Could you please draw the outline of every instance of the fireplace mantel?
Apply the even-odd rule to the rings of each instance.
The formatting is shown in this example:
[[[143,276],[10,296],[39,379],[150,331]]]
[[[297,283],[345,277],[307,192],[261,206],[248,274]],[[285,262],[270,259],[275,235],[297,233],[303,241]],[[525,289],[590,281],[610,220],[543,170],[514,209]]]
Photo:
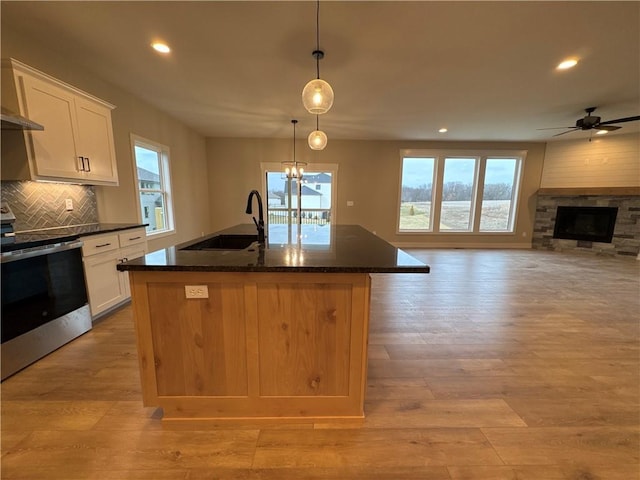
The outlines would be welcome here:
[[[640,196],[640,187],[570,187],[568,188],[552,187],[550,188],[540,188],[537,192],[538,195],[571,196]]]

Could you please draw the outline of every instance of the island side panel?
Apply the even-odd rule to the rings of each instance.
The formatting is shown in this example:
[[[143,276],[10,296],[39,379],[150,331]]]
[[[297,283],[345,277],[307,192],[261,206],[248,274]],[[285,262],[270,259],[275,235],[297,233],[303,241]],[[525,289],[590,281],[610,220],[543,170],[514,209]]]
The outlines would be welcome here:
[[[158,397],[157,390],[151,323],[149,311],[149,303],[147,295],[147,283],[146,272],[134,271],[130,271],[129,278],[135,331],[141,384],[143,401],[143,405],[149,407],[157,407],[160,405]]]
[[[302,279],[291,279],[291,284],[279,279],[277,283],[259,283],[258,288],[258,329],[260,364],[260,396],[348,396],[351,329],[352,325],[351,308],[352,285],[348,284],[337,284],[317,283],[317,277],[315,283],[306,282]]]
[[[130,275],[144,405],[149,406],[162,406],[162,397],[185,396],[247,396],[248,386],[244,285],[238,277],[227,283],[228,277],[179,272],[155,272],[133,271]],[[209,298],[187,299],[185,295],[185,285],[207,285]]]
[[[371,282],[371,276],[363,273],[360,277],[360,282],[354,283],[352,298],[352,318],[360,320],[353,325],[351,339],[350,379],[349,388],[351,405],[350,409],[355,412],[364,417],[364,403],[367,383],[368,363],[368,350],[370,310]]]
[[[148,284],[149,313],[152,319],[152,331],[158,396],[247,396],[246,334],[244,307],[244,289],[241,283],[204,282],[200,278],[197,284],[207,287],[208,298],[185,298],[185,283],[174,277],[173,282],[156,282]]]
[[[145,406],[162,406],[165,420],[202,419],[236,423],[252,420],[272,422],[357,420],[362,418],[365,386],[370,282],[369,274],[186,272],[131,272],[134,308]],[[297,355],[287,358],[279,350],[277,331],[260,331],[262,327],[281,328],[284,322],[295,334],[287,338]],[[185,299],[184,285],[207,285],[210,299]]]

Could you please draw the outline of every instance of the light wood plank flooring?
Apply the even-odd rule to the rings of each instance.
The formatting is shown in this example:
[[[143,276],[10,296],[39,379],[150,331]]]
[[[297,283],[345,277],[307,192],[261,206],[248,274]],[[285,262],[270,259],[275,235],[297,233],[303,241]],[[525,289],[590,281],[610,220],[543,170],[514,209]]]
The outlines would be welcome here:
[[[324,479],[519,480],[628,480],[640,478],[639,335],[640,261],[540,251],[415,250],[411,253],[433,266],[431,275],[373,275],[369,375],[364,427],[333,425],[254,426],[214,428],[204,425],[163,425],[158,410],[142,407],[131,308],[123,308],[97,324],[92,331],[2,383],[2,479],[255,480]]]

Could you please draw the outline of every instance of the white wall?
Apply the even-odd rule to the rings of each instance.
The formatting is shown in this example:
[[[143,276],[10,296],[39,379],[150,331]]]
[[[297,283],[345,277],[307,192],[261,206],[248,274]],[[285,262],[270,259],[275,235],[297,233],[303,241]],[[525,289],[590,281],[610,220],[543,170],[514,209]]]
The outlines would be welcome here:
[[[119,186],[95,187],[99,220],[104,223],[135,223],[140,221],[136,200],[137,192],[134,173],[134,162],[130,140],[131,133],[168,146],[171,153],[171,176],[174,201],[175,234],[161,237],[149,237],[149,249],[154,250],[192,239],[211,231],[210,217],[210,205],[205,138],[177,120],[118,87],[104,81],[83,68],[78,60],[58,53],[47,45],[39,44],[2,24],[2,56],[14,58],[115,105],[112,115],[115,148],[118,168]]]
[[[593,138],[591,142],[586,139],[551,142],[547,144],[540,188],[608,187],[621,187],[640,186],[640,134],[635,134],[622,134]]]
[[[337,183],[337,200],[332,219],[340,224],[359,224],[390,242],[402,246],[453,247],[481,247],[526,248],[530,246],[535,214],[536,193],[539,188],[545,144],[526,142],[452,142],[331,140],[324,151],[311,151],[304,141],[299,141],[296,151],[298,161],[307,162],[306,172],[314,172],[314,163],[338,164]],[[520,208],[514,233],[494,235],[466,234],[397,234],[396,230],[400,180],[400,150],[405,149],[489,149],[528,150],[519,199]],[[239,223],[251,223],[250,217],[244,213],[248,193],[254,188],[260,190],[262,184],[260,162],[272,163],[292,158],[292,142],[286,139],[207,138],[207,154],[209,165],[209,182],[212,198],[212,226],[217,230]],[[347,206],[347,201],[352,201],[354,206]]]

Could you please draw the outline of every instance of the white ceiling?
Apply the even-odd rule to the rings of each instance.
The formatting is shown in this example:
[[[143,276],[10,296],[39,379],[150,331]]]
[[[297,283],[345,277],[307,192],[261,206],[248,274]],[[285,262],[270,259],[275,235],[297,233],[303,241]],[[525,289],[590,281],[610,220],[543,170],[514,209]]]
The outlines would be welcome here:
[[[333,108],[319,119],[321,128],[333,139],[498,140],[544,141],[564,130],[537,130],[546,127],[569,127],[584,115],[583,108],[595,106],[603,121],[640,114],[640,2],[535,2],[322,1],[320,5],[320,46],[327,56],[320,62],[321,77],[330,82],[336,94]],[[2,2],[2,29],[8,26],[74,58],[78,64],[176,117],[204,135],[216,137],[291,137],[291,118],[299,118],[298,135],[303,136],[315,128],[315,117],[307,113],[300,102],[303,84],[315,77],[316,3],[311,1],[81,2]],[[148,48],[153,39],[164,39],[174,50],[165,58]],[[576,68],[559,73],[554,67],[567,56],[578,56],[581,61]],[[640,122],[628,122],[616,134],[640,131]],[[591,132],[574,132],[556,138],[561,140],[588,137]],[[442,125],[450,129],[445,135],[436,132]]]

